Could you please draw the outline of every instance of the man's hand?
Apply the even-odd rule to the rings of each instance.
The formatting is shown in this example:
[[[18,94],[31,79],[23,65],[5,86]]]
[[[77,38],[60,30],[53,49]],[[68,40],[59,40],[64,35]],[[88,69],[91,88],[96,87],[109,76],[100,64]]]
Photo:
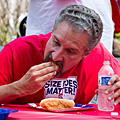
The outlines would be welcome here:
[[[31,67],[25,75],[19,80],[19,84],[18,88],[22,96],[33,94],[40,90],[45,84],[48,81],[55,76],[57,68],[55,67],[57,66],[53,66],[51,62],[47,62]]]
[[[110,84],[115,83],[104,93],[107,94],[108,94],[114,91],[114,92],[115,93],[108,97],[110,98],[107,99],[112,100],[110,99],[115,99],[114,104],[114,105],[118,105],[116,104],[120,103],[120,77],[117,75],[113,75],[110,80],[109,79],[108,85],[112,85]]]
[[[36,93],[38,91],[44,86],[46,82],[50,80],[52,78],[53,78],[56,73],[57,68],[54,66],[53,66],[51,62],[47,62],[45,63],[41,63],[43,64],[36,65],[30,68],[26,74],[19,80],[12,83],[0,86],[0,104],[7,103],[17,98],[32,94]]]

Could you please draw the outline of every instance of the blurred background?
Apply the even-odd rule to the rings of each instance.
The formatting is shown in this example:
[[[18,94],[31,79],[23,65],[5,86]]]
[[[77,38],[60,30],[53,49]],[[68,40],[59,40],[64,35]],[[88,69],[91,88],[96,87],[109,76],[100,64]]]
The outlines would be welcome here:
[[[27,16],[27,12],[29,0],[0,0],[0,46],[4,46],[7,43],[19,36],[20,36],[20,32],[19,29],[21,21]],[[22,28],[24,32],[25,28],[24,30],[25,26],[25,23],[24,21],[23,28]]]
[[[18,37],[25,36],[26,28],[27,16],[29,0],[0,0],[0,51],[1,51],[5,44],[6,44]],[[113,53],[112,53],[115,57],[119,57],[119,62],[120,60],[120,0],[116,0],[110,0],[112,8],[112,15],[113,21],[115,25],[114,39],[113,44]],[[115,1],[116,1],[116,5],[115,2]]]

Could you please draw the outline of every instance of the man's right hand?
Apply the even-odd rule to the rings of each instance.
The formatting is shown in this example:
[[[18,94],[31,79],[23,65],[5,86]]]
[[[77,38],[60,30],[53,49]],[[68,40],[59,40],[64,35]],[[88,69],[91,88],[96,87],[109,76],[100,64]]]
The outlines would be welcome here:
[[[19,96],[24,96],[36,93],[37,92],[44,86],[46,82],[50,80],[50,79],[56,75],[56,73],[57,67],[52,65],[52,63],[50,62],[46,62],[38,65],[36,65],[30,68],[26,74],[18,81],[19,84],[17,86],[19,91],[21,95]]]

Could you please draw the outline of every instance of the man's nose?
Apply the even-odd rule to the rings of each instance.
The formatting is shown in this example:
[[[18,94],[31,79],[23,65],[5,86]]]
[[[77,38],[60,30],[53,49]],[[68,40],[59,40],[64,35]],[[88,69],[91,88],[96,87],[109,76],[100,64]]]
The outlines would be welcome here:
[[[52,57],[54,61],[62,61],[63,57],[63,51],[64,50],[60,49],[56,51],[55,50],[52,54]]]

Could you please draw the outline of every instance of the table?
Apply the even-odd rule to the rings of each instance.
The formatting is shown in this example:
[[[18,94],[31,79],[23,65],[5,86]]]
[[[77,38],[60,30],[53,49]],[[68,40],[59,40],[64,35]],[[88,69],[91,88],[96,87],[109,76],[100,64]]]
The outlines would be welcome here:
[[[42,120],[49,119],[56,120],[56,119],[60,120],[67,119],[73,120],[74,118],[74,120],[81,119],[120,119],[120,105],[118,105],[116,106],[114,111],[110,112],[108,112],[98,111],[97,104],[92,104],[94,107],[92,109],[81,111],[68,112],[58,113],[48,112],[37,109],[30,107],[27,105],[9,105],[9,104],[6,106],[0,106],[0,108],[7,108],[12,109],[19,110],[18,112],[14,113],[10,113],[7,119],[5,120],[29,120],[27,119],[32,120],[37,120],[44,119]],[[118,115],[111,115],[111,113],[118,113]]]

